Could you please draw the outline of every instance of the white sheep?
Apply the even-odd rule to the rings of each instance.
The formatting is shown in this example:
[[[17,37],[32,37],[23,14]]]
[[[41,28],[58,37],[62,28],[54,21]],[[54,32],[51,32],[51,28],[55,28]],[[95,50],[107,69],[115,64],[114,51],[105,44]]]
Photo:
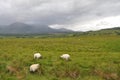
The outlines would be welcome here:
[[[30,72],[33,72],[38,71],[38,70],[40,66],[39,64],[32,64],[30,67]]]
[[[42,58],[42,55],[39,53],[35,53],[34,55],[34,59],[37,59]]]
[[[66,60],[69,60],[70,59],[70,55],[68,54],[63,54],[59,57]]]

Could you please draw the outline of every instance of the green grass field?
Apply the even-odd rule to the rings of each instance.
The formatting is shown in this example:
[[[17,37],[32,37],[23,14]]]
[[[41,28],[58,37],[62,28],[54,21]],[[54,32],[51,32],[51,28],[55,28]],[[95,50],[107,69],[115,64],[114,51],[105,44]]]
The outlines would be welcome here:
[[[4,38],[0,39],[0,80],[120,80],[120,36],[116,36],[115,35],[111,36],[82,36],[76,37],[56,38]],[[29,70],[29,66],[35,63],[39,63],[40,65],[40,71],[35,73],[30,73]],[[71,55],[71,61],[65,61],[60,59],[59,56],[65,53],[67,53]],[[33,54],[37,52],[40,52],[43,56],[43,58],[38,60],[34,60],[33,58]],[[11,71],[7,71],[7,66],[11,66],[14,70],[10,72]]]

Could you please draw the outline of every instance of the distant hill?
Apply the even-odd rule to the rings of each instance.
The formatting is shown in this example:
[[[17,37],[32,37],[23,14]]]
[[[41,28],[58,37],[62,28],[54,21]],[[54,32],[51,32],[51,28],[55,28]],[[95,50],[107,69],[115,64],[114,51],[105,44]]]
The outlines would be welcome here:
[[[95,31],[94,31],[80,32],[74,33],[74,36],[85,35],[120,35],[120,27],[116,27],[112,28],[103,29]]]
[[[96,31],[88,32],[89,34],[100,35],[120,35],[120,27],[114,27],[116,28],[111,28],[103,29]]]
[[[62,29],[55,29],[51,28],[46,25],[31,25],[23,23],[17,22],[14,23],[7,26],[0,26],[0,33],[3,34],[33,34],[37,33],[38,34],[51,33],[57,33],[70,32],[74,32],[72,30]]]

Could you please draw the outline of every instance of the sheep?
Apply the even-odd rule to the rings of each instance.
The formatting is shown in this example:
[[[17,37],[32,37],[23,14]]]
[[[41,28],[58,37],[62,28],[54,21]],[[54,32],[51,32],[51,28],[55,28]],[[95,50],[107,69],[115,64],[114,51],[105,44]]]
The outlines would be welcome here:
[[[70,55],[68,54],[63,54],[59,57],[66,60],[70,60]]]
[[[42,55],[39,53],[35,53],[34,55],[34,59],[37,59],[42,58]]]
[[[32,64],[30,67],[30,72],[34,72],[38,71],[38,70],[40,66],[39,64]]]

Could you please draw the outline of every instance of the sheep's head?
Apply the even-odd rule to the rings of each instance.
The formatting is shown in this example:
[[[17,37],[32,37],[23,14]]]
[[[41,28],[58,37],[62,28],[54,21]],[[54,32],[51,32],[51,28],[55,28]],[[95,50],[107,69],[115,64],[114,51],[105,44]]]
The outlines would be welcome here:
[[[60,58],[63,58],[63,56],[60,56]]]

